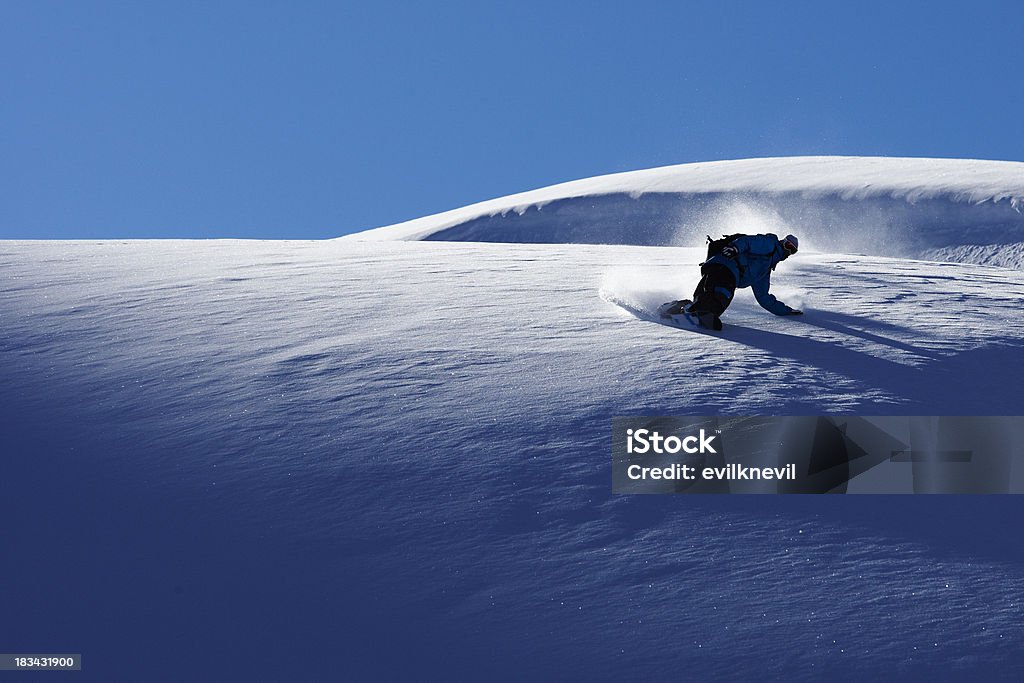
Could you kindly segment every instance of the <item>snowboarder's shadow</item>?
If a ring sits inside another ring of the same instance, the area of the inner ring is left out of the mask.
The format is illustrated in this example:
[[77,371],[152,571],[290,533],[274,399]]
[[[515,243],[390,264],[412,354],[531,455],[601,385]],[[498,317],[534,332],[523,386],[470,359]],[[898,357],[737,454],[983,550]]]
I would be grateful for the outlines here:
[[[814,309],[802,317],[789,319],[876,343],[875,348],[852,348],[844,344],[801,335],[798,329],[793,333],[783,333],[747,327],[726,326],[727,337],[731,341],[759,349],[779,358],[787,358],[849,379],[867,388],[883,391],[892,398],[863,398],[871,406],[894,399],[911,409],[915,405],[928,405],[930,410],[960,414],[1004,414],[1007,394],[1024,382],[1024,364],[1018,363],[1022,350],[1019,343],[1001,342],[948,353],[939,352],[885,336],[878,332],[910,334],[917,332],[890,323]],[[814,387],[824,388],[832,382],[826,377],[806,377],[801,394],[814,393]],[[873,328],[877,331],[858,329],[863,327]]]
[[[823,310],[814,310],[795,320],[844,335],[854,337],[933,360],[939,360],[945,356],[935,351],[887,336],[880,333],[907,335],[920,333],[886,321]],[[872,328],[877,331],[868,331]]]
[[[886,322],[874,323],[858,317],[814,310],[799,318],[790,319],[874,343],[874,353],[868,348],[853,348],[842,343],[805,336],[797,330],[792,333],[782,333],[748,327],[727,326],[727,336],[731,341],[759,349],[779,358],[788,358],[803,364],[845,377],[867,388],[872,388],[914,404],[971,402],[963,393],[972,393],[972,387],[961,387],[951,395],[951,383],[962,382],[962,374],[968,366],[976,366],[980,359],[967,352],[952,355],[940,353],[879,334],[883,332],[892,333],[903,329],[905,334],[911,331]],[[808,377],[803,386],[804,391],[814,392],[813,385],[830,385],[832,380],[825,377]],[[875,327],[876,331],[863,330],[857,327]]]

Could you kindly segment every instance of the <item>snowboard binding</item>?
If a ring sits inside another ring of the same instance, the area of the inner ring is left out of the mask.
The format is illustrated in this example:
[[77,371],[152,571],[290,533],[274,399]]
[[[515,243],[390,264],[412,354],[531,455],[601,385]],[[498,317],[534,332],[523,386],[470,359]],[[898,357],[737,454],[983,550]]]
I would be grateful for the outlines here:
[[664,303],[658,310],[659,316],[666,319],[674,319],[678,321],[678,317],[682,317],[692,325],[712,330],[719,331],[724,328],[719,317],[712,312],[695,309],[692,301],[687,299]]

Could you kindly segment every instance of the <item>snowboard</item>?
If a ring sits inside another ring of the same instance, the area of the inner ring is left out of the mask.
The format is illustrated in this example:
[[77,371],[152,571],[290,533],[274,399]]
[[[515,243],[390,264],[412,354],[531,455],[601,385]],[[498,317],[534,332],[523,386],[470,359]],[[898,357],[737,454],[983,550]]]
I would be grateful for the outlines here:
[[687,325],[713,331],[720,331],[723,323],[710,314],[698,315],[687,313],[685,309],[693,302],[688,299],[678,301],[666,302],[659,307],[658,314],[660,318],[673,321],[678,326]]
[[698,321],[690,322],[685,314],[668,315],[662,316],[661,312],[676,302],[669,302],[661,306],[655,311],[618,296],[612,292],[601,291],[601,299],[614,304],[625,310],[637,318],[676,328],[692,330],[703,333],[714,334],[714,331],[700,326]]

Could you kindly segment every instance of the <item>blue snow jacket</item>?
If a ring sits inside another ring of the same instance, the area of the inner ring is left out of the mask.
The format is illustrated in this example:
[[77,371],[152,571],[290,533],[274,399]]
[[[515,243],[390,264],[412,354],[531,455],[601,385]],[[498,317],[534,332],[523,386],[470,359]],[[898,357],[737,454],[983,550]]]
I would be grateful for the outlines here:
[[731,258],[719,253],[705,262],[723,264],[732,271],[736,279],[736,288],[750,287],[759,305],[775,315],[787,315],[795,310],[779,300],[769,292],[771,273],[780,262],[786,259],[788,255],[776,234],[743,235],[729,244],[737,249],[736,255]]

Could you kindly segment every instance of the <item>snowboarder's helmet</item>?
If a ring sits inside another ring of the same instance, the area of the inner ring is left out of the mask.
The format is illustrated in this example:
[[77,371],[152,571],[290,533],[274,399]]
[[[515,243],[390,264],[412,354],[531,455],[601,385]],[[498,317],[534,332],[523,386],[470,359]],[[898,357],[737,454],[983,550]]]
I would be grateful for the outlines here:
[[782,242],[783,247],[788,254],[795,254],[798,250],[799,242],[797,237],[791,234],[786,236]]

